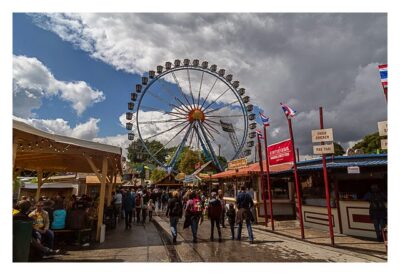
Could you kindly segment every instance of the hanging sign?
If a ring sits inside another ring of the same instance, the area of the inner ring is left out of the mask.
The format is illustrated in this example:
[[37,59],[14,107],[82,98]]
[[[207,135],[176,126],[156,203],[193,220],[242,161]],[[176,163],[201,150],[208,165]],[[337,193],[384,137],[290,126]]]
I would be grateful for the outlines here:
[[228,163],[228,170],[233,170],[242,168],[247,166],[247,158],[242,158],[240,159],[236,159],[229,162]]
[[387,150],[387,139],[382,139],[381,142],[381,149],[386,150]]
[[360,174],[360,167],[358,166],[348,166],[347,169],[348,174]]
[[330,154],[334,154],[334,145],[332,142],[331,144],[319,145],[317,145],[313,146],[313,151],[314,155]]
[[382,122],[378,122],[379,137],[380,136],[387,136],[388,132],[387,123],[387,121],[380,121]]
[[293,162],[294,160],[294,156],[292,148],[292,144],[290,139],[281,142],[270,145],[268,148],[269,161],[270,165],[280,164],[282,163]]
[[312,130],[312,141],[313,143],[320,142],[329,142],[333,141],[333,129],[331,128],[327,128],[329,129],[324,129]]

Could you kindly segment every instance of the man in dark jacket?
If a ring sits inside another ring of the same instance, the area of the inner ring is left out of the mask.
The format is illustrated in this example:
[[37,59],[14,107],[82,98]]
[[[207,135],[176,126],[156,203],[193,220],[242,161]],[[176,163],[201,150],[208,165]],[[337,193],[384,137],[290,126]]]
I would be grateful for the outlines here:
[[174,191],[172,194],[172,198],[168,200],[168,205],[166,213],[166,216],[170,218],[170,224],[173,241],[174,245],[177,241],[177,225],[179,220],[182,216],[183,210],[183,206],[181,200],[179,199],[179,195],[178,191]]
[[135,199],[130,191],[123,190],[123,192],[122,205],[125,212],[125,229],[131,228],[132,224],[132,212],[135,206]]
[[238,209],[237,216],[238,232],[237,236],[237,240],[241,240],[241,234],[243,222],[245,219],[248,232],[249,238],[250,243],[253,243],[254,239],[251,224],[252,214],[250,210],[250,209],[254,204],[252,199],[250,195],[246,192],[246,188],[245,186],[241,186],[241,188],[240,192],[237,196],[236,200],[236,204]]
[[364,196],[364,200],[368,200],[370,204],[369,211],[370,217],[373,222],[377,238],[379,242],[383,241],[382,229],[386,226],[387,222],[387,209],[386,204],[387,198],[386,194],[382,192],[376,184],[372,184],[371,187],[371,191]]
[[211,193],[211,198],[208,207],[208,218],[210,219],[211,225],[211,235],[210,240],[213,241],[214,239],[214,225],[216,224],[217,229],[220,243],[222,241],[221,234],[220,222],[221,220],[222,206],[221,201],[217,198],[217,194],[214,192]]

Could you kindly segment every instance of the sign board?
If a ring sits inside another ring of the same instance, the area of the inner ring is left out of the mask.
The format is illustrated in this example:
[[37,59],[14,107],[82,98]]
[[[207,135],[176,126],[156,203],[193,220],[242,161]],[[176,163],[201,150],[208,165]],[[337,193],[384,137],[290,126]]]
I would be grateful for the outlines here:
[[290,139],[281,142],[270,145],[268,148],[269,161],[270,165],[280,164],[282,163],[293,162],[294,160],[294,154],[292,148],[292,144]]
[[387,125],[387,121],[380,121],[382,122],[378,122],[379,137],[380,136],[387,136],[388,130]]
[[242,168],[247,166],[247,158],[242,158],[240,159],[236,159],[229,162],[228,163],[228,170],[233,170]]
[[348,174],[360,174],[360,167],[358,166],[350,166],[346,168],[348,169],[347,170]]
[[320,142],[329,142],[333,141],[333,129],[331,128],[327,128],[329,129],[324,129],[312,130],[312,141],[313,143]]
[[387,139],[382,139],[381,142],[381,149],[387,150]]
[[314,155],[330,154],[334,154],[334,145],[332,142],[331,144],[319,145],[317,145],[313,146],[313,151]]
[[197,175],[201,178],[210,178],[211,176],[211,174],[205,173],[200,173]]

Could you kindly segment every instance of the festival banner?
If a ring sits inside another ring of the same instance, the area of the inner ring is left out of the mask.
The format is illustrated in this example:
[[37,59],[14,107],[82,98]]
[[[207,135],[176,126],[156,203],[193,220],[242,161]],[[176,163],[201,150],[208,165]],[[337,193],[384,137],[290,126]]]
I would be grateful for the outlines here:
[[292,162],[294,161],[294,155],[292,149],[292,144],[290,139],[288,139],[268,146],[269,163],[270,165],[274,165],[283,163]]

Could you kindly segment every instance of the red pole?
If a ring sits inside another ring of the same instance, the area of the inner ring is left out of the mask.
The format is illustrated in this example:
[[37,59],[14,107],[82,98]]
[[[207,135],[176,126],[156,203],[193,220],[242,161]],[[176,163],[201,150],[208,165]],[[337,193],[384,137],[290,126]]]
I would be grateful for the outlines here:
[[[295,183],[297,199],[297,205],[299,216],[300,225],[301,231],[301,238],[303,239],[305,238],[304,233],[304,227],[302,213],[302,203],[300,193],[299,183],[297,171],[296,157],[294,155],[293,160],[293,167],[294,171]],[[292,144],[292,148],[293,156],[295,153],[294,139],[293,134],[291,120],[290,118],[287,118],[289,127],[290,136]]]
[[262,193],[261,191],[262,196],[263,204],[265,219],[265,225],[267,228],[268,224],[268,219],[266,201],[265,191],[264,182],[264,176],[262,160],[262,155],[261,146],[260,137],[257,133],[258,145],[259,162],[260,168],[260,178]]
[[[332,217],[330,201],[330,195],[328,177],[326,165],[326,156],[324,153],[322,156],[323,170],[325,189],[326,197],[326,201],[328,213],[328,217],[329,229],[331,241],[332,246],[334,246],[334,237],[332,221]],[[324,129],[323,120],[323,108],[319,106],[320,120],[320,129]],[[325,142],[321,142],[322,146]]]
[[274,231],[274,225],[273,212],[273,208],[271,192],[270,176],[269,163],[268,147],[267,142],[267,135],[266,130],[267,126],[265,124],[264,126],[264,140],[265,152],[266,164],[267,182],[268,195],[270,211],[270,217],[272,230]]

